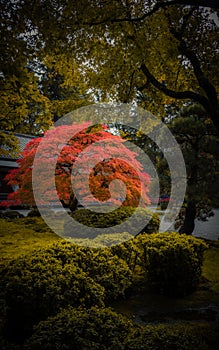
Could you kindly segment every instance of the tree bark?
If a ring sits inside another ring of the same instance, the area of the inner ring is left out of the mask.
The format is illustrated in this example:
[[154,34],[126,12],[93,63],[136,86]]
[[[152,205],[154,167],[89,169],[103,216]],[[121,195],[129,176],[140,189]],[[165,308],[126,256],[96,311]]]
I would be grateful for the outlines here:
[[191,235],[194,230],[195,226],[196,210],[196,205],[194,201],[190,200],[189,200],[186,208],[186,212],[184,221],[183,225],[180,229],[179,231],[180,233],[184,233],[188,235]]
[[74,193],[73,192],[70,194],[69,207],[69,208],[71,211],[72,212],[76,210],[78,205],[78,201]]

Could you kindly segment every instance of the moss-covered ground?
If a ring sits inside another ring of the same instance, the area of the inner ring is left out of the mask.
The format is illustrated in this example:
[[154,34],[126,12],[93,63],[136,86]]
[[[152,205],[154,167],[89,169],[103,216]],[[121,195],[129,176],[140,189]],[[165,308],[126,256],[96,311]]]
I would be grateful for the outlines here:
[[0,219],[0,265],[4,264],[5,262],[18,257],[22,255],[25,255],[35,250],[36,249],[45,247],[50,244],[52,244],[61,238],[51,231],[41,218],[23,218],[11,221],[7,221],[4,219]]

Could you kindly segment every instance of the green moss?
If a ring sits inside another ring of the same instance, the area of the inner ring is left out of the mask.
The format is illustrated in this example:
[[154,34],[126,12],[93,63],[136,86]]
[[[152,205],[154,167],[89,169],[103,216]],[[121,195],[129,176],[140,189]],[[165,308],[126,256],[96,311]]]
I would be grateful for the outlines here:
[[209,249],[205,252],[203,268],[203,275],[209,282],[212,290],[216,292],[219,292],[219,242],[212,242]]
[[[51,231],[46,225],[41,218],[30,219],[32,220],[32,222],[28,219],[18,219],[14,221],[9,222],[4,219],[0,219],[0,265],[4,265],[6,261],[17,258],[22,255],[25,255],[34,250],[40,248],[42,248],[55,242],[62,239]],[[45,229],[39,232],[39,225]]]

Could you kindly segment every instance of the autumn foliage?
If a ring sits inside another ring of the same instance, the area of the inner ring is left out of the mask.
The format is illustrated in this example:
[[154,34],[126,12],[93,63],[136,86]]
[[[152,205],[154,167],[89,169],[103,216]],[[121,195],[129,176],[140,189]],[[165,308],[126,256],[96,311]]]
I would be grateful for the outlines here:
[[[36,138],[30,141],[23,152],[21,158],[17,161],[19,166],[17,169],[13,169],[6,177],[9,185],[18,185],[19,189],[15,192],[10,194],[7,201],[2,205],[16,205],[23,204],[35,206],[34,196],[32,188],[32,170],[36,165],[39,169],[39,180],[37,185],[40,191],[40,187],[46,188],[46,197],[52,202],[57,200],[57,195],[61,202],[75,210],[78,203],[77,196],[84,203],[102,203],[107,201],[113,204],[125,206],[138,206],[141,198],[141,205],[146,206],[149,202],[147,195],[150,180],[148,175],[143,171],[142,166],[138,160],[136,152],[126,147],[125,142],[121,137],[111,134],[105,125],[100,125],[90,126],[89,121],[82,124],[76,124],[60,126],[54,128],[48,131],[43,137]],[[54,170],[55,182],[57,193],[50,188],[51,178],[47,176],[46,165],[50,162],[56,160],[56,166]],[[36,157],[39,144],[43,139],[44,143],[43,151]]]

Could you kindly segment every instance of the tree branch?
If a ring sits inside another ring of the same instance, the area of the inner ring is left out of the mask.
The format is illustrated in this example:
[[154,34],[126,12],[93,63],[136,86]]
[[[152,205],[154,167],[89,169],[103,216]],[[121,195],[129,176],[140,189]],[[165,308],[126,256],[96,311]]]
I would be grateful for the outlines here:
[[216,0],[172,0],[164,2],[162,0],[162,2],[158,0],[152,9],[141,16],[137,17],[129,17],[131,16],[120,18],[111,18],[111,17],[98,21],[87,22],[83,22],[83,25],[87,25],[91,26],[98,25],[106,23],[114,23],[129,22],[133,22],[131,23],[142,21],[148,17],[150,17],[161,9],[164,9],[170,6],[177,5],[187,6],[204,7],[208,7],[213,9],[217,9],[219,8],[218,1]]
[[208,81],[207,85],[206,81],[203,82],[203,77],[199,78],[204,86],[208,89],[208,84],[209,84],[210,84],[210,87],[214,93],[213,97],[210,91],[206,92],[208,98],[198,93],[189,90],[185,91],[175,91],[170,89],[164,84],[158,81],[150,72],[145,64],[146,63],[143,63],[140,68],[143,73],[146,77],[147,78],[147,82],[150,83],[160,91],[164,93],[166,95],[175,99],[189,99],[197,102],[203,106],[210,117],[218,133],[219,133],[219,109],[218,105],[217,94],[215,97],[216,91],[214,88]]
[[168,88],[167,87],[164,83],[159,82],[150,72],[147,67],[145,63],[143,63],[140,68],[143,73],[146,77],[148,82],[149,82],[155,87],[166,95],[173,98],[178,99],[189,99],[194,100],[202,104],[208,105],[208,101],[207,98],[199,94],[189,90],[183,91],[175,91]]
[[128,92],[125,100],[124,103],[126,103],[130,100],[129,99],[131,93],[133,82],[135,71],[133,71],[130,78],[130,82]]
[[219,107],[217,95],[217,92],[215,88],[211,83],[202,70],[200,63],[197,56],[194,51],[188,48],[184,39],[183,41],[182,33],[176,31],[174,27],[170,25],[170,31],[174,37],[178,40],[179,44],[179,52],[187,58],[193,66],[193,70],[200,87],[202,88],[204,92],[207,97],[197,94],[203,98],[200,100],[195,100],[200,103],[201,103],[206,110],[209,114],[216,128],[219,133]]
[[194,70],[194,73],[196,77],[200,87],[203,89],[207,96],[209,100],[216,99],[217,101],[217,94],[215,89],[208,79],[204,74],[201,68],[200,63],[196,55],[193,51],[188,48],[185,42],[180,35],[180,34],[175,31],[175,30],[171,29],[172,33],[179,42],[179,50],[184,56],[188,58],[192,65]]

